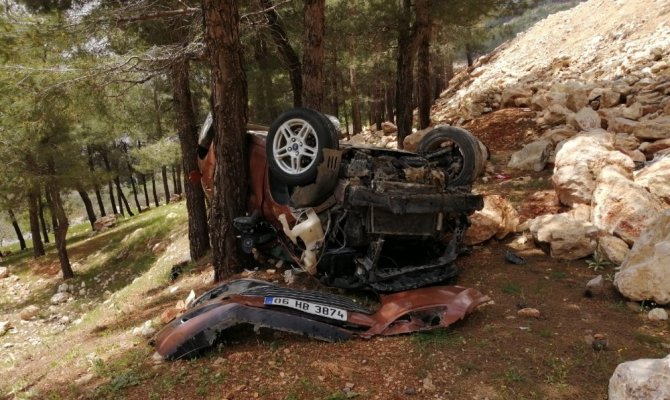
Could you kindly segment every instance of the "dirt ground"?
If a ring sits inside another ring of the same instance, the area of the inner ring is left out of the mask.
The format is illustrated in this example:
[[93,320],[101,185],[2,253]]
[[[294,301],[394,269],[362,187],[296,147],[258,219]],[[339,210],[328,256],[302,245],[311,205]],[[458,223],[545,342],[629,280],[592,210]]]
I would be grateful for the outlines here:
[[[453,284],[476,288],[493,300],[448,329],[410,335],[353,340],[341,343],[324,343],[290,334],[267,331],[240,330],[227,335],[221,345],[197,360],[170,362],[155,360],[147,340],[131,335],[129,330],[158,315],[193,289],[199,294],[211,286],[211,272],[205,263],[192,267],[175,282],[155,283],[158,275],[164,276],[187,246],[181,230],[178,251],[166,242],[176,235],[154,240],[151,248],[160,253],[151,269],[127,274],[119,267],[120,276],[109,280],[123,279],[117,290],[130,292],[121,297],[88,295],[89,305],[78,308],[84,321],[80,326],[64,325],[55,335],[45,321],[31,336],[0,335],[0,354],[14,351],[14,365],[0,364],[4,389],[13,388],[5,397],[77,398],[179,399],[188,398],[227,399],[495,399],[606,399],[608,381],[618,363],[641,358],[659,358],[667,355],[670,344],[668,322],[648,322],[643,304],[629,302],[618,294],[609,281],[602,292],[585,292],[585,283],[599,273],[610,279],[615,271],[609,265],[596,272],[583,260],[564,262],[551,259],[526,236],[516,234],[501,241],[493,240],[474,247],[470,255],[460,257],[457,262],[462,271]],[[524,175],[504,169],[509,153],[539,133],[524,111],[503,110],[473,122],[468,128],[480,135],[491,151],[493,167],[476,189],[480,193],[503,194],[519,209],[523,219],[560,210],[552,196],[550,171]],[[109,238],[95,236],[75,254],[85,263],[84,249],[95,250]],[[526,265],[514,265],[504,261],[507,250],[526,258]],[[0,315],[4,318],[24,306],[0,302]],[[608,345],[598,352],[591,346],[594,334],[604,334]],[[539,318],[521,317],[516,311],[527,306],[540,310]],[[270,273],[261,271],[251,274],[258,279],[281,280],[281,271]],[[126,237],[136,226],[125,226],[114,235]],[[93,279],[86,284],[94,292],[99,288]],[[38,290],[37,275],[33,275],[33,292]],[[29,346],[30,339],[50,337]],[[151,277],[156,265],[160,265],[160,273]],[[317,283],[306,281],[303,286],[318,287]],[[51,284],[57,283],[56,275],[46,279]],[[47,262],[40,262],[41,269],[52,266]],[[19,389],[7,382],[20,382]],[[26,346],[15,345],[21,338]]]

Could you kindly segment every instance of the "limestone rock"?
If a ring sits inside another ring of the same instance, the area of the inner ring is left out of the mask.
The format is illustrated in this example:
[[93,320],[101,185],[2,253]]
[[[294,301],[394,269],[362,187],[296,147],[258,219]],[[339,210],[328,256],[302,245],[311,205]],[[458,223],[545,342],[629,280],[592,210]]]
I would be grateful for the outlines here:
[[640,145],[640,141],[636,137],[629,134],[623,133],[617,133],[614,138],[614,147],[618,150],[636,150]]
[[50,302],[51,304],[56,305],[61,304],[67,302],[70,298],[71,297],[69,293],[65,292],[58,292],[51,297]]
[[397,126],[390,122],[386,121],[382,123],[382,130],[384,134],[385,135],[389,135],[397,132]]
[[464,244],[471,245],[481,243],[495,236],[498,239],[502,239],[510,233],[515,232],[519,223],[519,215],[512,205],[505,199],[498,195],[484,196],[484,209],[477,211],[471,216],[471,225],[465,233]]
[[9,269],[6,267],[0,267],[0,279],[3,279],[8,277],[9,275]]
[[641,139],[665,139],[670,138],[670,116],[664,116],[649,120],[640,121],[633,133],[637,137]]
[[19,315],[22,320],[29,320],[33,318],[39,314],[40,308],[35,305],[29,305],[22,310]]
[[587,282],[586,287],[591,290],[594,291],[598,291],[598,292],[603,290],[605,282],[603,276],[599,275],[594,278],[590,280]]
[[564,124],[567,122],[568,116],[572,116],[574,113],[566,107],[558,104],[554,104],[544,111],[543,118],[544,122],[548,125],[553,126]]
[[650,310],[648,314],[648,319],[652,321],[664,321],[668,320],[668,315],[665,309],[661,308],[655,308],[651,310]]
[[523,149],[516,152],[512,155],[508,164],[508,168],[531,171],[542,171],[546,164],[552,149],[551,142],[546,140],[540,140],[527,144]]
[[616,118],[610,118],[607,120],[608,124],[607,130],[611,132],[619,133],[623,133],[634,134],[638,127],[639,123],[635,121],[624,118],[618,117]]
[[665,207],[658,197],[650,193],[643,187],[634,183],[626,174],[622,173],[619,168],[608,166],[601,171],[593,194],[592,211],[592,220],[593,224],[604,231],[617,236],[630,244],[634,243],[642,232],[661,214]]
[[534,308],[524,308],[519,310],[518,309],[517,314],[520,316],[530,318],[540,318],[541,314],[540,311]]
[[615,275],[614,284],[623,295],[632,300],[638,301],[653,300],[659,304],[670,304],[670,265],[668,261],[670,257],[670,210],[665,210],[640,236],[621,266],[620,271]]
[[643,153],[653,159],[653,155],[664,149],[670,148],[670,138],[666,139],[663,139],[648,143],[644,148],[645,149],[640,148],[643,152]]
[[598,235],[598,229],[589,222],[577,220],[566,214],[559,214],[555,215],[546,215],[540,216],[528,222],[529,229],[534,238],[537,242],[549,244],[551,256],[558,259],[573,260],[585,257],[593,253],[596,248],[596,239]]
[[97,219],[94,223],[94,230],[99,232],[115,226],[117,221],[117,216],[115,215],[107,215],[109,216],[104,216]]
[[643,108],[642,106],[638,101],[630,106],[623,109],[622,112],[622,116],[625,118],[632,120],[639,120],[643,115]]
[[588,131],[601,128],[601,122],[600,117],[596,111],[589,107],[585,107],[580,110],[574,115],[574,128],[583,131]]
[[573,128],[568,126],[560,126],[546,132],[542,135],[542,139],[549,140],[554,146],[561,142],[577,135],[577,131]]
[[403,148],[408,151],[412,152],[416,152],[419,144],[425,135],[434,128],[426,128],[426,129],[415,132],[407,136],[403,141]]
[[670,356],[663,359],[642,359],[626,362],[618,365],[609,381],[609,385],[608,396],[609,400],[664,400],[670,398]]
[[621,265],[628,254],[630,250],[628,244],[620,238],[609,235],[598,238],[598,252],[609,261],[616,265]]
[[0,324],[0,337],[6,334],[12,327],[11,323],[8,321],[1,321]]
[[567,205],[572,205],[577,203],[590,204],[596,185],[596,179],[605,165],[615,166],[631,176],[634,166],[633,161],[626,155],[613,149],[613,138],[606,133],[591,133],[577,135],[557,148],[555,160],[553,180],[554,187],[561,203]]
[[511,86],[506,88],[502,92],[501,105],[503,108],[508,107],[519,107],[516,101],[518,99],[525,99],[526,103],[531,103],[527,100],[533,97],[533,93],[530,89],[522,87],[516,86]]
[[649,165],[642,169],[635,172],[635,183],[645,188],[668,204],[670,204],[670,156],[662,156],[653,160]]
[[590,102],[596,100],[599,102],[601,108],[609,108],[614,107],[620,103],[621,97],[620,93],[608,88],[596,88],[591,91],[588,97]]

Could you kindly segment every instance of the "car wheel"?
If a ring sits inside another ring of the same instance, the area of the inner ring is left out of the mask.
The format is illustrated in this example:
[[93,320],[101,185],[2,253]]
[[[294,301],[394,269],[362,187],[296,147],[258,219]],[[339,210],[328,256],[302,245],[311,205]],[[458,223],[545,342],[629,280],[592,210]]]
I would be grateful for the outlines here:
[[314,110],[303,108],[297,108],[282,113],[272,124],[268,132],[266,147],[266,151],[269,168],[282,183],[295,186],[305,185],[311,183],[315,180],[319,163],[323,158],[322,149],[327,148],[338,148],[338,142],[334,140],[333,130],[328,119],[322,114]]
[[450,157],[456,156],[458,162],[451,166],[447,167],[449,179],[448,186],[459,186],[470,185],[479,176],[484,172],[486,161],[488,157],[488,152],[486,148],[476,137],[466,130],[460,128],[449,126],[441,126],[432,130],[423,137],[418,146],[417,153],[427,158],[431,158],[442,157],[442,153],[449,148],[453,149],[448,153]]

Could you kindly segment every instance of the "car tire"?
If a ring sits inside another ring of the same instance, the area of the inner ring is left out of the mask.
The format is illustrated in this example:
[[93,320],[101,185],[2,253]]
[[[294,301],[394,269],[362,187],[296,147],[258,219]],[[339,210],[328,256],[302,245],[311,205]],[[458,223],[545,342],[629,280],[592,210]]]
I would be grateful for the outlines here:
[[488,157],[488,152],[486,148],[476,137],[466,130],[461,128],[449,126],[439,126],[427,133],[421,140],[417,149],[418,154],[425,157],[438,150],[442,147],[445,142],[453,142],[458,149],[462,158],[462,169],[450,179],[447,186],[466,186],[472,184],[476,178],[484,172],[486,161]]
[[299,186],[309,184],[315,181],[318,167],[324,157],[322,152],[324,148],[338,149],[338,142],[335,138],[332,122],[324,115],[314,110],[305,108],[296,108],[287,111],[280,115],[272,124],[268,132],[266,144],[266,152],[269,168],[277,179],[282,183],[293,186]]

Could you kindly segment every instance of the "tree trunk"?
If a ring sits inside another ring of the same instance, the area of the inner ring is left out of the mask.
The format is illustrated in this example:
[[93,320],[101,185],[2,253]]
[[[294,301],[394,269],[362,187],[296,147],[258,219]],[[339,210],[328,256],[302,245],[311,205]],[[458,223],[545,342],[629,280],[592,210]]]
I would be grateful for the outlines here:
[[34,189],[29,191],[28,197],[29,215],[30,227],[33,245],[33,253],[35,258],[37,258],[45,255],[44,246],[40,234],[40,226],[38,214],[38,199],[40,196],[39,191]]
[[147,209],[150,209],[150,200],[148,192],[147,184],[146,179],[146,174],[141,174],[141,175],[143,190],[145,198],[145,205]]
[[95,167],[93,158],[93,154],[90,146],[87,146],[88,160],[89,169],[94,177],[95,181],[94,186],[94,191],[100,212],[100,214],[102,217],[106,216],[106,212],[104,206],[100,189],[100,186],[96,177],[95,179]]
[[362,130],[361,112],[360,107],[360,102],[358,98],[356,82],[355,71],[354,67],[350,67],[350,79],[352,111],[352,134],[354,135],[360,133]]
[[377,131],[382,130],[382,126],[384,114],[384,94],[383,89],[378,83],[375,96],[375,100],[373,104],[374,108],[374,114],[376,129]]
[[209,53],[212,81],[212,104],[215,133],[212,146],[217,149],[214,188],[210,218],[210,231],[213,248],[213,261],[215,272],[215,280],[219,281],[226,276],[241,270],[241,255],[232,225],[233,218],[245,214],[247,194],[247,164],[246,141],[247,105],[247,91],[246,78],[242,65],[242,50],[239,34],[239,14],[236,0],[202,0],[205,31],[205,40]]
[[83,189],[84,188],[80,186],[76,189],[79,194],[84,204],[88,219],[91,225],[92,230],[95,230],[95,225],[96,217],[91,200],[87,192]]
[[[195,114],[193,109],[189,78],[189,61],[184,59],[173,64],[170,73],[173,89],[173,95],[177,120],[177,130],[180,141],[183,169],[187,171],[198,171],[197,158],[192,156],[197,152],[197,124]],[[200,183],[187,180],[185,184],[185,193],[189,231],[189,244],[191,259],[196,260],[204,256],[209,248],[209,235],[207,223],[207,213],[204,192]]]
[[347,108],[345,106],[344,108],[344,112],[345,130],[345,136],[347,140],[349,140],[351,135],[350,134],[349,120]]
[[135,204],[139,214],[140,213],[143,212],[142,211],[137,192],[136,184],[135,181],[130,164],[128,162],[128,167],[130,171],[130,178],[133,195]]
[[[176,181],[177,185],[176,190],[175,188],[175,193],[180,195],[183,193],[182,178],[182,165],[178,162],[175,166]],[[191,154],[195,154],[195,150],[194,148],[194,153]]]
[[66,237],[69,226],[69,222],[66,215],[60,194],[54,183],[52,183],[47,185],[47,191],[49,194],[49,205],[55,220],[54,232],[55,238],[55,242],[63,276],[63,279],[69,279],[74,277],[74,273],[71,267],[66,246]]
[[154,200],[155,206],[159,208],[160,204],[157,193],[155,178],[155,175],[153,171],[152,171],[151,175],[152,189],[152,193]]
[[126,197],[122,190],[122,188],[120,182],[120,178],[117,176],[114,180],[116,186],[118,198],[119,203],[122,214],[123,214],[123,206],[125,206],[125,208],[129,216],[135,216],[132,212]]
[[45,206],[43,202],[42,201],[41,194],[38,194],[38,215],[39,219],[38,222],[41,227],[42,232],[44,239],[44,243],[50,243],[49,238],[47,226],[44,216],[44,210]]
[[303,60],[303,106],[320,111],[323,109],[324,91],[323,80],[324,46],[323,41],[325,33],[325,0],[305,0],[303,15],[304,19]]
[[413,88],[413,70],[416,53],[418,49],[419,41],[423,34],[423,30],[427,28],[429,23],[429,0],[416,0],[414,5],[416,16],[414,24],[411,26],[411,0],[403,0],[403,10],[399,21],[398,44],[397,74],[396,87],[396,113],[398,133],[398,148],[402,149],[404,138],[412,132],[413,116],[412,102]]
[[465,50],[467,62],[468,67],[472,67],[474,62],[474,53],[469,43],[466,43],[465,46]]
[[163,165],[161,169],[164,192],[166,204],[169,204],[170,200],[170,194],[168,182],[167,166]]
[[385,88],[385,102],[386,116],[386,120],[392,123],[395,123],[394,108],[394,97],[393,88],[385,84],[384,90]]
[[288,36],[281,23],[271,0],[260,0],[261,5],[265,11],[266,18],[267,18],[271,36],[278,50],[280,56],[288,71],[293,94],[293,99],[294,107],[302,107],[302,95],[303,87],[302,66],[298,55],[288,41]]
[[[26,243],[15,215],[12,209],[9,209],[8,212],[10,219],[20,245],[20,250],[22,251],[26,249]],[[39,232],[38,235],[39,237]]]
[[[123,209],[122,211],[121,203],[119,203],[119,209],[117,209],[114,193],[112,180],[108,181],[108,188],[113,214],[115,215],[120,213],[123,214]],[[111,173],[111,166],[109,160],[107,156],[106,151],[102,151],[101,154],[105,168],[108,173]]]
[[430,113],[433,99],[432,96],[430,80],[431,75],[430,54],[430,44],[432,31],[430,21],[424,29],[420,39],[417,58],[417,84],[418,94],[417,98],[418,108],[419,129],[424,129],[430,126],[431,122],[430,117]]

